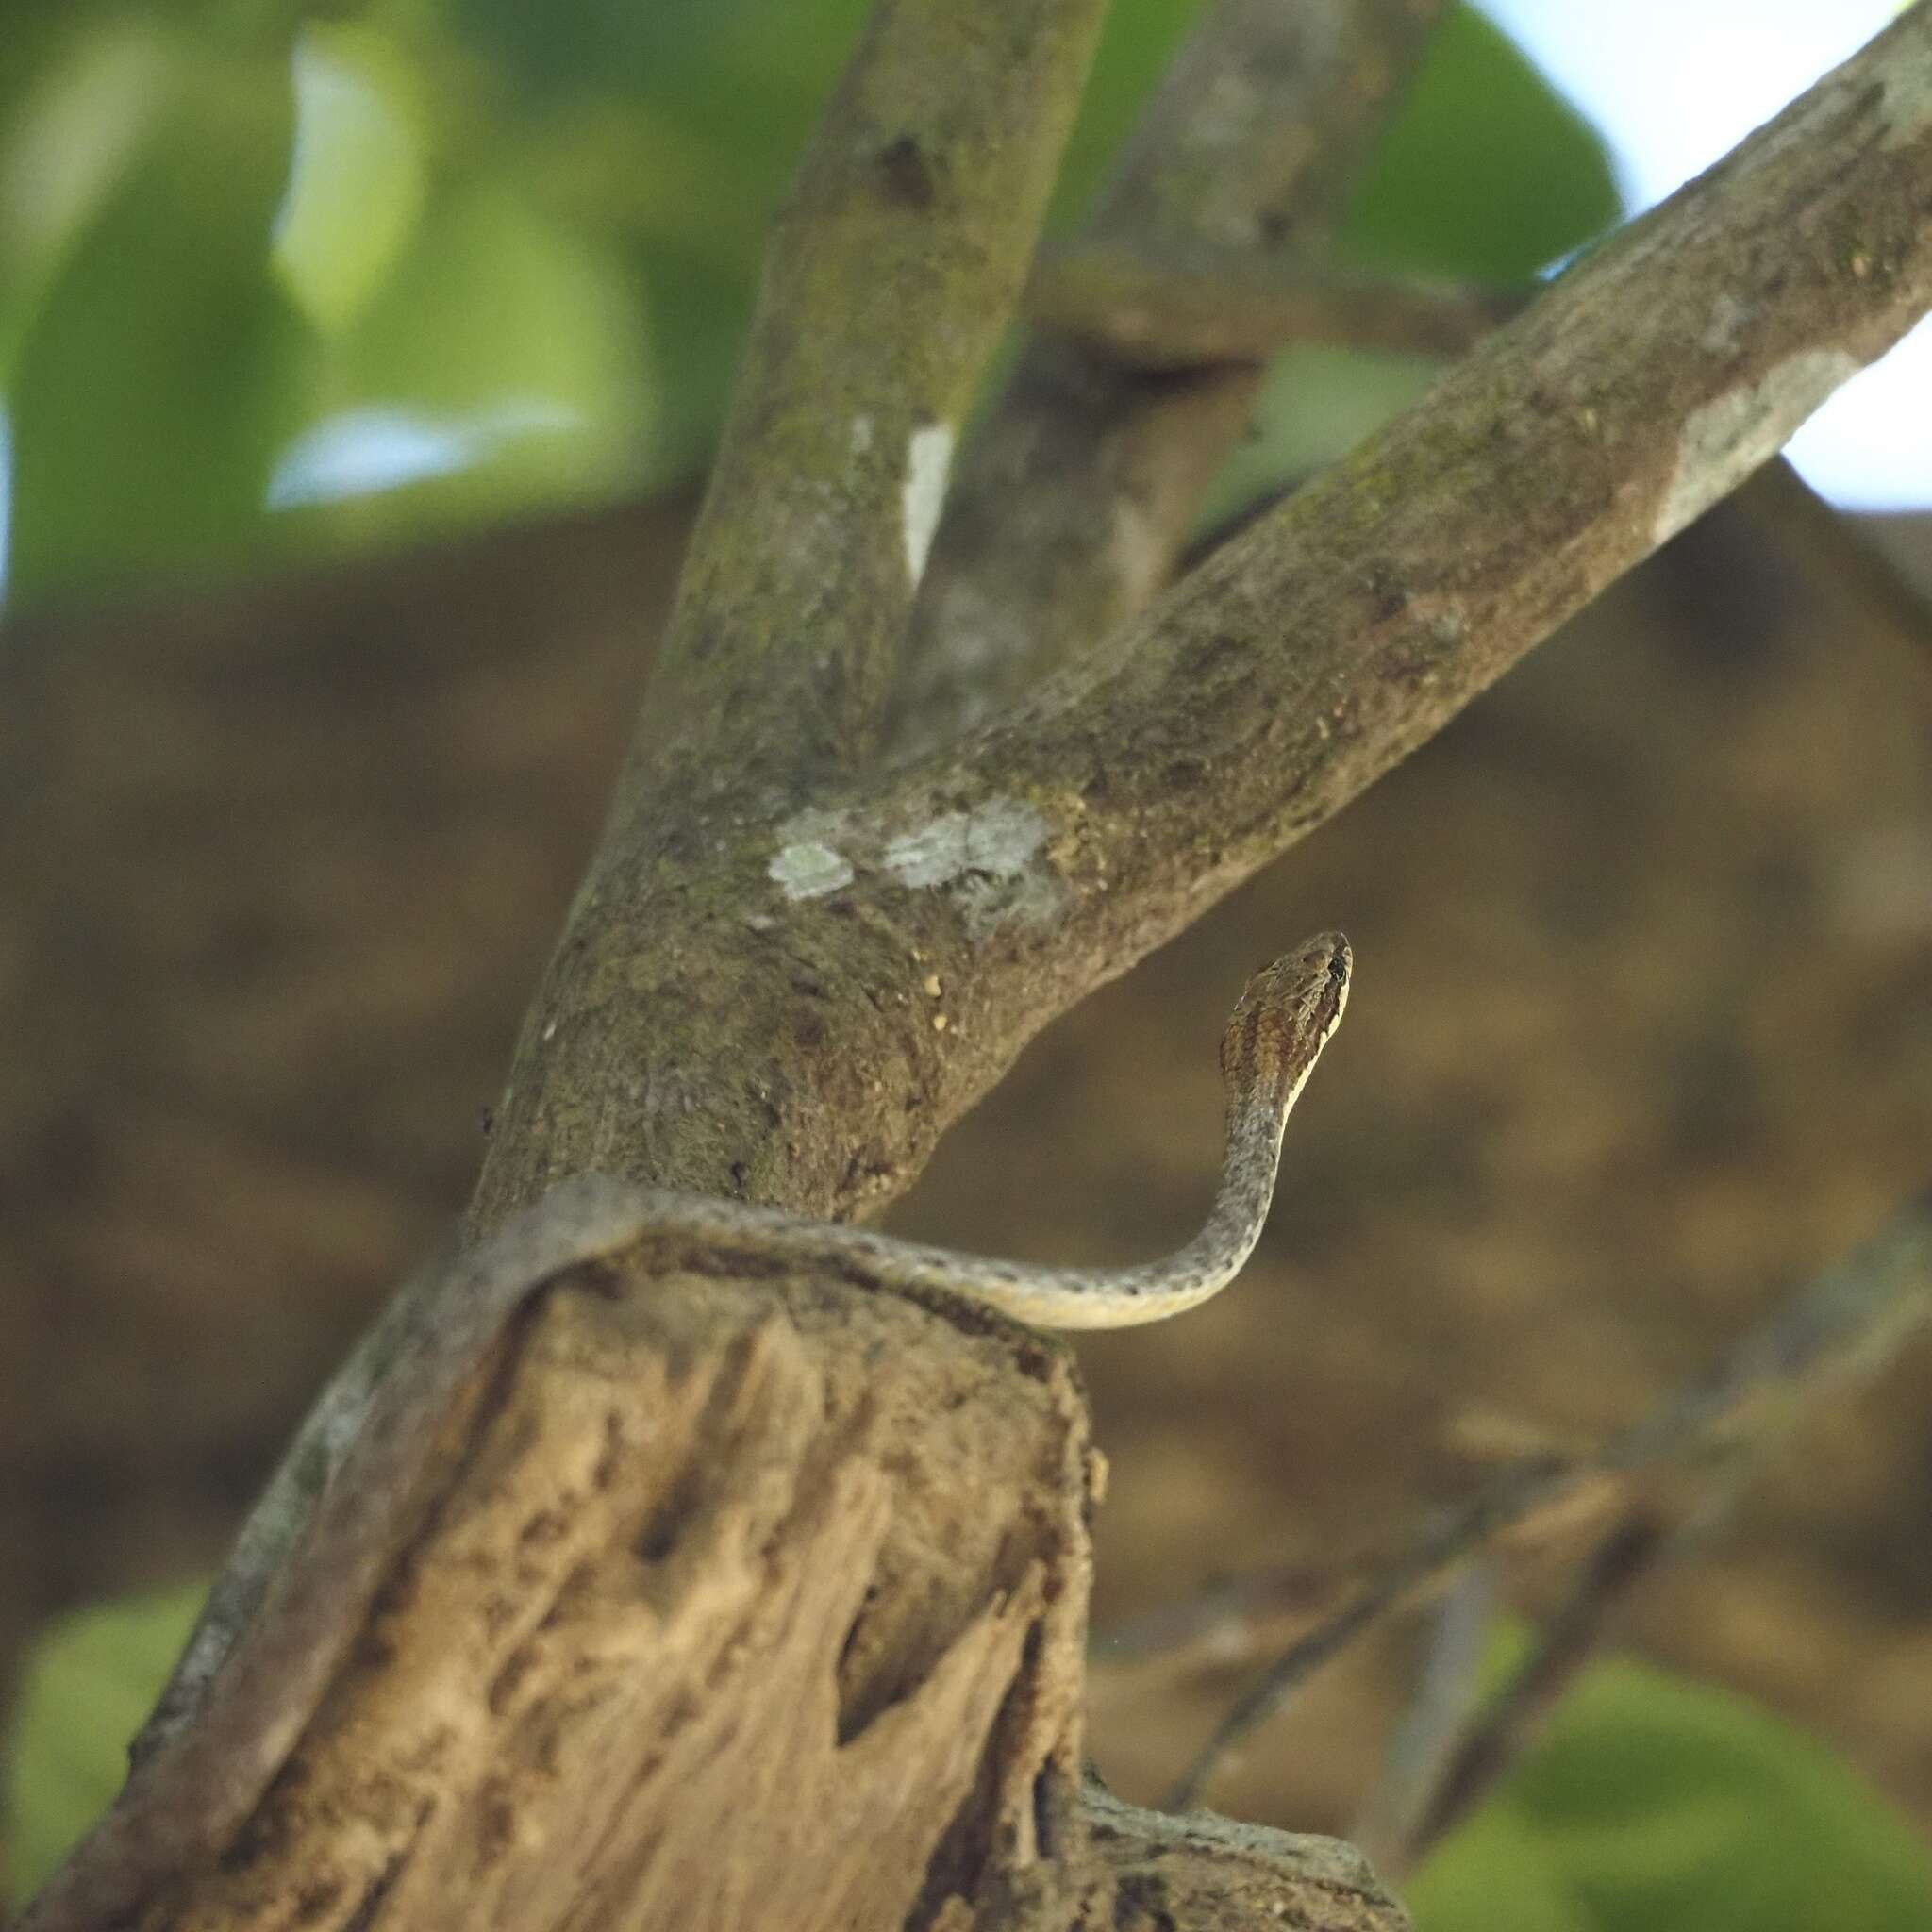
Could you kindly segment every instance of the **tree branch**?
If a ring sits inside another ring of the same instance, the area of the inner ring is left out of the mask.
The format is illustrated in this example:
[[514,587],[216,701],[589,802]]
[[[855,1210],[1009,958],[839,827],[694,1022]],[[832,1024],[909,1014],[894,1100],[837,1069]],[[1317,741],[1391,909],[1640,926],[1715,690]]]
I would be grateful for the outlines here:
[[1132,245],[1097,244],[1049,251],[1037,262],[1026,291],[1026,311],[1037,328],[1070,337],[1133,367],[1172,371],[1222,362],[1265,360],[1291,344],[1311,342],[1454,358],[1525,307],[1528,294],[1437,285],[1341,270],[1315,260],[1257,260],[1242,254],[1208,248],[1172,251],[1158,258]]
[[[1129,367],[1114,344],[1078,345],[1048,336],[1024,353],[995,413],[974,437],[945,514],[895,695],[893,741],[915,751],[953,741],[1057,663],[1094,645],[1141,610],[1166,582],[1208,484],[1248,425],[1263,362],[1280,341],[1221,358],[1197,358],[1191,372]],[[1224,275],[1240,263],[1255,274],[1284,245],[1317,258],[1441,10],[1442,0],[1221,0],[1197,25],[1148,106],[1076,252],[1210,250]]]
[[1408,1915],[1388,1894],[1366,1860],[1353,1847],[1331,1839],[1273,1830],[1199,1811],[1182,1819],[1124,1804],[1090,1776],[1084,1799],[1094,1848],[1115,1877],[1120,1904],[1114,1923],[1124,1928],[1290,1926],[1315,1932],[1409,1932]]
[[1932,123],[1922,77],[1932,54],[1932,12],[1921,4],[1715,169],[1581,261],[1523,317],[1491,337],[1421,404],[1218,553],[1130,630],[1045,686],[967,747],[834,791],[774,825],[747,811],[705,832],[622,831],[584,893],[524,1041],[475,1210],[489,1224],[570,1173],[608,1170],[845,1217],[903,1189],[943,1130],[1053,1015],[1159,943],[1411,751],[1560,622],[1769,458],[1838,383],[1891,344],[1932,302]]
[[[497,1241],[428,1269],[330,1392],[244,1540],[284,1535],[307,1491],[313,1520],[241,1628],[203,1627],[229,1655],[191,1680],[110,1813],[30,1908],[23,1932],[100,1932],[106,1925],[353,1928],[463,1924],[896,1929],[929,1886],[940,1899],[1034,1871],[1042,1929],[1074,1918],[1057,1890],[1089,1882],[1083,1844],[1041,1844],[1039,1814],[1058,1802],[1076,1823],[1079,1657],[1091,1569],[1087,1524],[1097,1469],[1072,1366],[1015,1325],[985,1318],[948,1324],[902,1297],[867,1295],[804,1273],[733,1276],[699,1245],[667,1255],[640,1236],[620,1194],[592,1186],[557,1195]],[[456,1401],[421,1402],[420,1353],[492,1296],[491,1280],[524,1293],[525,1314]],[[353,1526],[389,1515],[397,1536],[358,1537]],[[211,1610],[251,1579],[226,1572]],[[894,1363],[891,1401],[874,1364]]]
[[716,791],[755,774],[773,783],[857,761],[875,738],[894,658],[923,573],[958,426],[1017,297],[1103,16],[1104,0],[1017,0],[991,16],[973,0],[882,0],[818,127],[773,238],[733,405],[644,710],[640,752],[645,763],[670,757],[683,785]]

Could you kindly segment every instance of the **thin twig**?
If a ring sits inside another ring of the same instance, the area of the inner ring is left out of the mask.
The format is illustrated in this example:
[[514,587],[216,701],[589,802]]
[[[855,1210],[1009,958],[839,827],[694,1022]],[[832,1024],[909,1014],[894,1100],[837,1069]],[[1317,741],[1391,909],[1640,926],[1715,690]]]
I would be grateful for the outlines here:
[[1607,1627],[1639,1581],[1652,1573],[1674,1538],[1661,1519],[1638,1511],[1618,1524],[1593,1549],[1568,1595],[1540,1632],[1532,1649],[1437,1768],[1435,1779],[1406,1821],[1407,1829],[1387,1845],[1379,1868],[1396,1875],[1412,1869],[1491,1789],[1530,1746],[1564,1692],[1601,1645]]
[[1342,1607],[1283,1652],[1240,1698],[1173,1790],[1169,1809],[1191,1805],[1226,1758],[1274,1716],[1309,1675],[1392,1608],[1460,1568],[1477,1554],[1593,1484],[1623,1484],[1666,1464],[1714,1458],[1722,1473],[1732,1468],[1740,1452],[1788,1428],[1801,1409],[1827,1391],[1884,1365],[1932,1313],[1932,1195],[1927,1193],[1857,1253],[1806,1287],[1698,1377],[1607,1441],[1596,1455],[1577,1459],[1533,1459],[1506,1469],[1448,1515],[1434,1520],[1356,1590]]
[[1746,1436],[1733,1432],[1707,1453],[1689,1509],[1647,1503],[1626,1510],[1593,1547],[1562,1602],[1540,1630],[1533,1647],[1436,1765],[1433,1789],[1419,1792],[1404,1831],[1390,1834],[1376,1864],[1394,1875],[1410,1870],[1489,1793],[1536,1741],[1560,1697],[1601,1646],[1635,1590],[1669,1561],[1682,1561],[1701,1549],[1782,1444],[1801,1416],[1802,1405],[1792,1402],[1760,1412],[1760,1424]]
[[1322,343],[1454,358],[1522,309],[1530,293],[1480,291],[1356,273],[1300,258],[1262,258],[1247,253],[1198,247],[1154,258],[1141,246],[1099,243],[1048,250],[1036,264],[1026,290],[1025,310],[1036,327],[1068,336],[1133,367],[1174,371],[1222,362],[1263,361],[1295,343]]
[[1473,1564],[1440,1604],[1432,1624],[1426,1653],[1407,1709],[1391,1733],[1382,1774],[1349,1836],[1378,1871],[1393,1874],[1407,1869],[1403,1855],[1441,1786],[1448,1763],[1456,1757],[1480,1696],[1481,1670],[1495,1607],[1496,1580],[1492,1564]]

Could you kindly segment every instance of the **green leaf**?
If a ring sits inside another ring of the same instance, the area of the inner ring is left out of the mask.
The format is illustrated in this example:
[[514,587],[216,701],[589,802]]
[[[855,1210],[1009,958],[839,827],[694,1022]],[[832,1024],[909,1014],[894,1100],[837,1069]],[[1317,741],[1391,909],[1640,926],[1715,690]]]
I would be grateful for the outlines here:
[[331,403],[332,422],[378,456],[385,438],[403,474],[381,496],[358,503],[332,484],[327,464],[331,421],[306,435],[279,467],[274,493],[280,505],[307,505],[296,528],[390,534],[593,496],[636,475],[649,450],[656,405],[640,292],[616,254],[539,212],[507,181],[484,179],[429,204],[408,248],[359,321],[340,339]]
[[14,461],[9,589],[23,594],[206,558],[260,535],[264,489],[275,451],[294,425],[313,367],[311,341],[267,272],[268,230],[285,174],[290,120],[282,63],[200,64],[68,252],[22,341],[10,384]]
[[179,49],[145,20],[120,16],[73,31],[58,47],[42,46],[39,63],[17,44],[8,51],[23,64],[11,70],[15,86],[0,87],[0,101],[7,108],[0,143],[0,374],[5,370],[67,247],[124,175],[175,89]]
[[363,309],[408,239],[423,205],[425,189],[422,87],[405,52],[387,37],[358,25],[307,25],[297,39],[292,60],[296,104],[292,164],[289,187],[276,222],[272,260],[287,290],[308,318],[327,334],[341,331]]
[[1932,1923],[1932,1861],[1915,1833],[1864,1780],[1817,1740],[1738,1697],[1629,1660],[1592,1671],[1567,1704],[1523,1791],[1526,1813],[1557,1845],[1559,1857],[1607,1932],[1663,1925],[1666,1911],[1703,1932],[1776,1932],[1830,1925],[1838,1932],[1920,1932]]
[[12,1894],[22,1898],[43,1884],[71,1845],[106,1807],[125,1776],[125,1747],[147,1715],[207,1594],[198,1584],[138,1596],[72,1615],[50,1626],[27,1653],[6,1755],[8,1783],[4,1807],[12,1826],[15,1854]]
[[1407,1887],[1406,1900],[1419,1932],[1598,1932],[1575,1894],[1545,1837],[1512,1806],[1491,1803],[1444,1841]]
[[1575,1924],[1594,1932],[1922,1932],[1932,1924],[1932,1857],[1906,1821],[1861,1777],[1818,1741],[1736,1696],[1635,1661],[1612,1661],[1591,1670],[1560,1708],[1546,1738],[1471,1824],[1451,1838],[1418,1875],[1412,1895],[1420,1932],[1489,1932],[1524,1847],[1534,1850],[1538,1885],[1553,1882]]
[[1520,282],[1618,220],[1622,206],[1604,144],[1590,125],[1555,92],[1503,32],[1465,5],[1447,14],[1356,199],[1344,238],[1362,258],[1384,265],[1506,286]]

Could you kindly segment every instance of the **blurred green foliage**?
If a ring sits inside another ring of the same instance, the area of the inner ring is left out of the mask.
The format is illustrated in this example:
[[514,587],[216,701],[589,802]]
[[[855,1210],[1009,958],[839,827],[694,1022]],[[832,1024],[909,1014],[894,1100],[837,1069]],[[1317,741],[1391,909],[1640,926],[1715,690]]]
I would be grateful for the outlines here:
[[146,1593],[64,1618],[45,1631],[26,1659],[18,1704],[10,1715],[0,1795],[11,1840],[11,1866],[0,1887],[0,1907],[37,1890],[78,1836],[106,1807],[125,1774],[125,1746],[142,1724],[194,1622],[207,1592],[197,1586]]
[[[1590,1669],[1560,1706],[1547,1734],[1481,1809],[1447,1838],[1407,1890],[1419,1932],[1922,1932],[1932,1924],[1932,1856],[1911,1825],[1854,1771],[1813,1739],[1737,1696],[1634,1660],[1613,1659]],[[1499,1666],[1527,1640],[1512,1631],[1500,1648]]]
[[[714,435],[753,287],[760,238],[814,115],[863,19],[867,0],[340,0],[325,8],[284,0],[70,0],[11,19],[0,79],[0,385],[10,421],[13,469],[8,591],[16,597],[232,559],[285,557],[658,486],[701,466]],[[1599,143],[1486,22],[1453,13],[1363,199],[1354,236],[1361,253],[1455,274],[1513,280],[1612,219],[1615,198]],[[1117,0],[1066,169],[1058,218],[1076,211],[1189,23],[1192,0]],[[1320,412],[1352,424],[1387,403],[1375,375],[1359,403]],[[1339,434],[1284,425],[1295,464]],[[1322,376],[1346,391],[1347,367]]]

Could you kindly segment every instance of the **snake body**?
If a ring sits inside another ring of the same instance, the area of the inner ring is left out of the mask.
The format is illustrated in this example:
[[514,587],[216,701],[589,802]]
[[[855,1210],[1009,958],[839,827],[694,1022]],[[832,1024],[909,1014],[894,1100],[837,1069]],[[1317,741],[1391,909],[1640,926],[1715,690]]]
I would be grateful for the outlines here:
[[1221,1062],[1227,1098],[1225,1144],[1217,1194],[1203,1228],[1178,1251],[1146,1263],[1117,1269],[1058,1268],[974,1256],[752,1206],[667,1191],[645,1191],[639,1201],[651,1234],[715,1256],[721,1264],[750,1261],[824,1273],[891,1291],[961,1296],[1039,1327],[1066,1330],[1125,1327],[1158,1321],[1193,1307],[1215,1294],[1236,1275],[1256,1246],[1270,1208],[1287,1120],[1344,1010],[1352,970],[1352,950],[1340,933],[1323,933],[1277,959],[1249,979],[1223,1033]]
[[1346,1005],[1352,961],[1346,940],[1327,932],[1276,960],[1249,980],[1225,1027],[1220,1055],[1227,1094],[1226,1141],[1216,1199],[1199,1234],[1165,1258],[1118,1270],[1063,1269],[982,1258],[756,1206],[591,1177],[563,1185],[496,1235],[417,1277],[397,1299],[312,1411],[250,1521],[134,1754],[134,1770],[115,1805],[27,1911],[20,1932],[92,1932],[136,1909],[167,1876],[228,1844],[298,1740],[405,1537],[455,1397],[485,1366],[510,1320],[541,1290],[574,1266],[657,1246],[710,1269],[815,1274],[920,1297],[961,1297],[1041,1327],[1077,1329],[1133,1325],[1164,1318],[1204,1302],[1234,1277],[1256,1245],[1271,1202],[1286,1122]]

